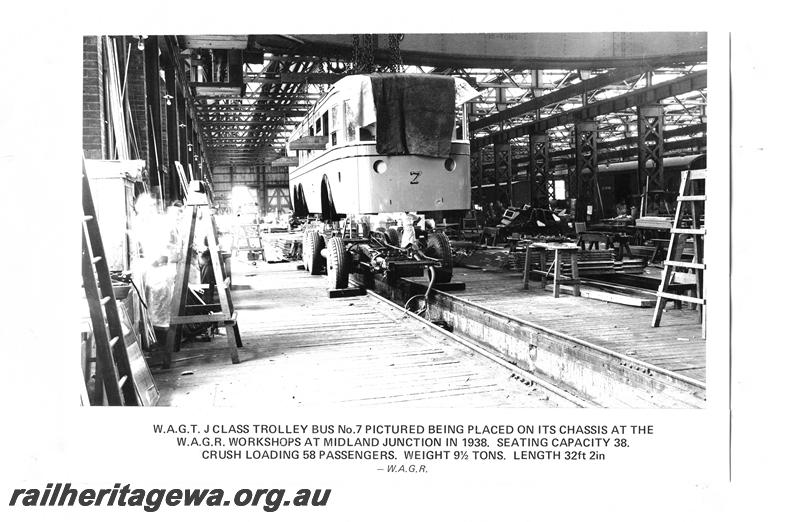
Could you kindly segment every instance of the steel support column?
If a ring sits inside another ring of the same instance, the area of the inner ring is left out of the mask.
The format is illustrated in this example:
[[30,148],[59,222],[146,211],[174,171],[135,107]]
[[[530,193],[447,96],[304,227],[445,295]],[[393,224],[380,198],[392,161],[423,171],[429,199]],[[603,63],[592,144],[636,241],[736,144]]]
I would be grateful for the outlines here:
[[638,107],[638,164],[639,186],[643,195],[641,215],[647,215],[647,211],[652,194],[663,193],[665,189],[664,180],[663,158],[664,148],[664,107],[660,105],[646,105]]
[[183,167],[184,171],[188,177],[188,158],[187,153],[188,149],[187,142],[187,109],[185,97],[179,90],[177,96],[177,100],[175,100],[178,119],[178,160]]
[[186,116],[186,164],[185,168],[187,179],[190,177],[190,171],[193,173],[195,169],[193,157],[194,153],[194,136],[193,121],[187,99]]
[[550,166],[550,146],[548,134],[537,134],[533,133],[529,135],[529,164],[528,173],[530,196],[530,202],[533,207],[538,207],[543,208],[547,206],[549,199],[555,196],[553,175]]
[[[495,171],[496,180],[495,183],[497,188],[502,180],[506,180],[506,206],[513,205],[513,189],[511,181],[512,173],[512,162],[511,147],[509,143],[496,143],[494,147]],[[500,200],[499,190],[496,196]]]
[[[594,207],[597,181],[596,182],[597,168],[597,146],[598,126],[595,121],[582,121],[575,123],[575,141],[576,147],[574,180],[575,192],[569,196],[576,199],[576,221],[590,221],[591,217],[586,207],[590,206]],[[593,210],[592,215],[596,217],[599,213]]]
[[179,199],[179,185],[177,173],[175,167],[175,163],[178,159],[178,119],[176,107],[176,94],[178,87],[176,82],[174,65],[170,62],[164,64],[165,79],[167,94],[167,150],[168,164],[166,168],[168,175],[165,180],[165,194],[169,194],[169,200]]
[[159,48],[158,37],[153,36],[145,40],[145,49],[144,53],[145,63],[145,82],[148,123],[147,127],[148,155],[147,167],[149,174],[149,184],[154,187],[160,185],[159,169],[161,154],[161,103],[159,61]]

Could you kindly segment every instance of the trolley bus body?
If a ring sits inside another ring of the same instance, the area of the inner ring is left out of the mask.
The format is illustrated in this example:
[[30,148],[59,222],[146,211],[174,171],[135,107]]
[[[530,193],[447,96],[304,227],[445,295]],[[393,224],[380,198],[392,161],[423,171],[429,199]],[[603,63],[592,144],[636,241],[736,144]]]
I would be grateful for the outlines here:
[[[324,216],[334,210],[337,215],[358,215],[383,213],[463,210],[470,208],[469,140],[460,138],[466,137],[464,122],[456,118],[449,157],[444,158],[410,154],[402,155],[379,154],[374,132],[375,122],[364,126],[359,125],[358,115],[375,109],[359,107],[358,103],[370,103],[357,89],[340,88],[345,79],[334,85],[289,137],[288,154],[297,153],[298,166],[289,170],[290,189],[295,212],[301,214],[316,214]],[[317,137],[316,150],[292,150],[292,142],[311,136]],[[354,76],[346,79],[351,86],[359,81],[368,81],[370,76]]]
[[[297,154],[297,166],[288,172],[294,212],[299,217],[315,215],[322,219],[307,225],[303,241],[304,264],[312,274],[327,273],[331,291],[348,287],[350,273],[381,274],[390,279],[427,273],[430,279],[429,292],[434,283],[445,284],[451,281],[453,263],[451,247],[447,236],[431,227],[414,225],[411,213],[464,210],[470,207],[470,185],[468,127],[463,110],[461,122],[456,116],[457,107],[478,94],[461,79],[415,75],[352,75],[338,82],[315,106],[290,136],[286,155]],[[342,217],[364,217],[367,225],[377,214],[395,214],[404,215],[405,229],[392,227],[369,230],[369,226],[354,234],[347,219],[343,228],[338,221]]]

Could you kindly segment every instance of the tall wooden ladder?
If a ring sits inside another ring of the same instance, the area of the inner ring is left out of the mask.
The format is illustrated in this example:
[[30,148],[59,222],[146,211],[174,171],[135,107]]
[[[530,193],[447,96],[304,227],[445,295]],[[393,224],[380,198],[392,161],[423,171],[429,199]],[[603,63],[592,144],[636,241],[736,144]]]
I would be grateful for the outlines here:
[[89,182],[84,163],[82,197],[83,202],[82,273],[84,290],[89,308],[93,334],[96,348],[96,386],[100,388],[99,397],[105,396],[105,403],[114,406],[126,405],[131,406],[139,405],[124,339],[124,333],[117,306]]
[[[222,323],[226,329],[227,341],[229,347],[232,363],[239,363],[238,347],[243,347],[231,295],[231,279],[224,273],[224,262],[218,244],[218,231],[212,214],[207,211],[209,207],[206,184],[201,181],[191,181],[184,212],[191,208],[191,217],[186,219],[184,232],[182,235],[183,247],[179,258],[172,299],[170,324],[162,360],[162,368],[170,368],[172,351],[179,347],[183,324],[193,324]],[[210,311],[208,305],[196,306],[187,305],[186,301],[189,294],[189,276],[196,226],[200,217],[207,230],[203,232],[206,236],[220,302],[220,311]]]
[[[666,300],[674,300],[678,308],[682,302],[689,302],[693,308],[700,307],[699,321],[702,325],[702,338],[706,338],[706,300],[704,292],[704,273],[706,266],[704,259],[704,242],[706,230],[704,224],[704,204],[706,200],[705,190],[698,187],[706,181],[706,169],[683,172],[676,206],[675,219],[671,229],[671,234],[667,254],[657,295],[657,299],[651,327],[659,327]],[[693,242],[693,255],[691,261],[684,261],[681,256],[690,238]],[[686,295],[675,293],[674,286],[694,285],[693,295]],[[688,223],[688,228],[680,228]]]

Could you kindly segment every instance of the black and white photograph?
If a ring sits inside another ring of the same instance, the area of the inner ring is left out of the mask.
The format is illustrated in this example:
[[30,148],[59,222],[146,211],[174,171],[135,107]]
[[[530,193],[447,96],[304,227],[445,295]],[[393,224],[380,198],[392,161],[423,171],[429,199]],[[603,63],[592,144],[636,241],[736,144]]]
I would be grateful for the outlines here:
[[16,5],[0,22],[4,34],[0,166],[4,176],[4,331],[2,520],[276,519],[285,520],[644,520],[792,519],[797,458],[793,334],[794,133],[778,88],[797,84],[791,17],[767,3],[745,10],[679,1],[659,6],[632,2],[548,4],[317,2],[283,3],[151,2]]
[[203,35],[85,36],[83,53],[84,283],[88,305],[81,353],[89,405],[232,406],[262,400],[293,405],[398,405],[414,407],[618,407],[703,408],[706,396],[705,260],[707,159],[707,35],[701,32],[647,33],[566,33]]

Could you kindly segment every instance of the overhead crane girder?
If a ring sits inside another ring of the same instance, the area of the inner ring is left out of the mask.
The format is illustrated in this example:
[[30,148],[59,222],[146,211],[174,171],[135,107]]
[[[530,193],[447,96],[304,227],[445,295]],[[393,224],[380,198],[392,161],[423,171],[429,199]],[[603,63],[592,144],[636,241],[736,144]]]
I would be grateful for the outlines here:
[[[404,34],[400,47],[404,64],[453,67],[493,67],[560,68],[568,64],[572,68],[588,69],[614,67],[640,63],[644,60],[668,58],[673,61],[696,61],[707,53],[707,35],[703,32],[576,32],[572,33],[520,33]],[[251,41],[267,51],[333,58],[349,59],[352,55],[352,34],[296,34],[292,35],[250,35]],[[393,57],[388,44],[388,34],[377,35],[378,43],[374,52],[375,63],[389,62]]]

